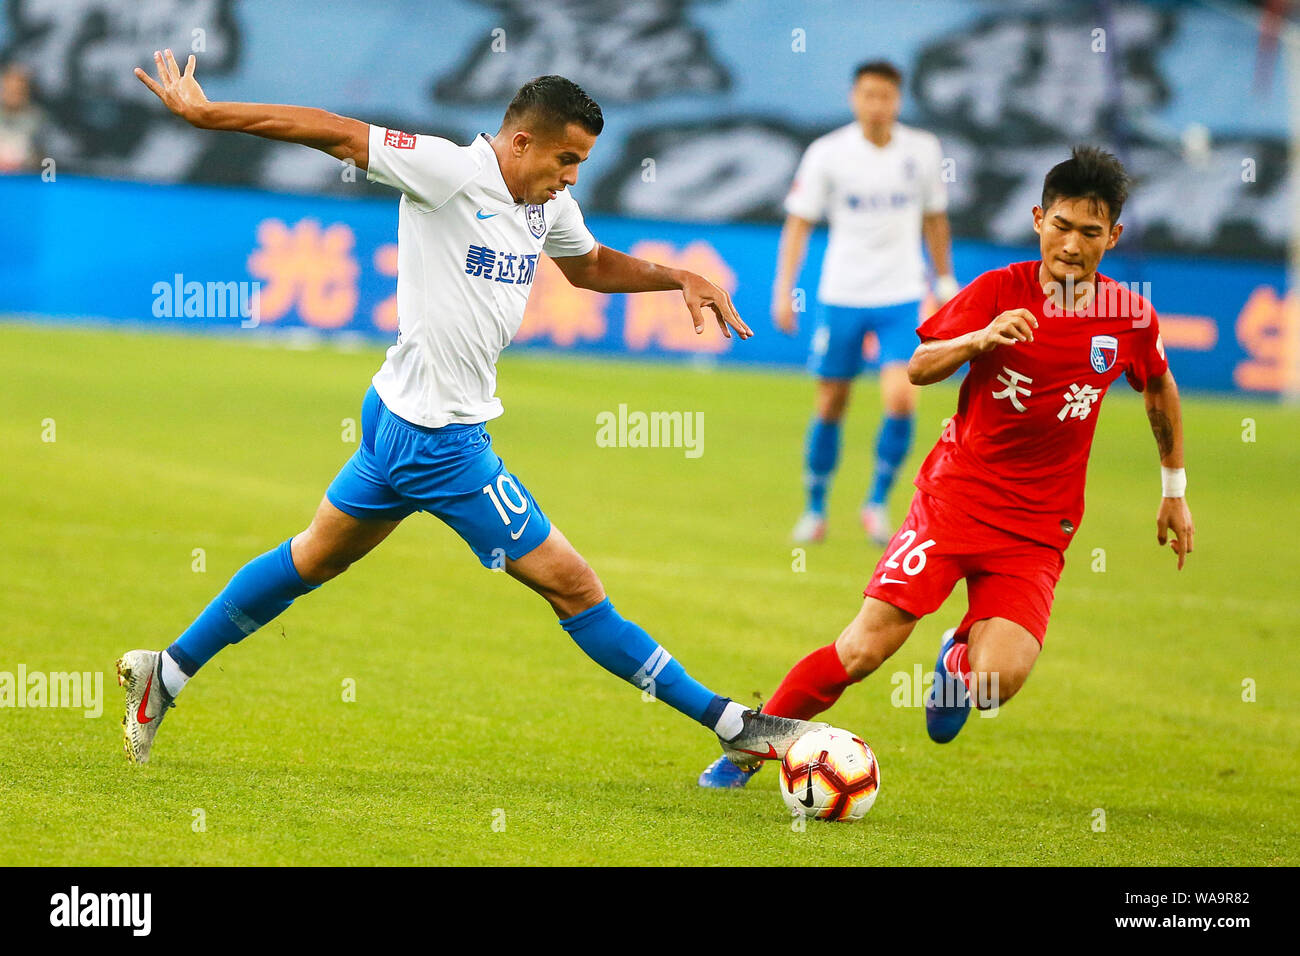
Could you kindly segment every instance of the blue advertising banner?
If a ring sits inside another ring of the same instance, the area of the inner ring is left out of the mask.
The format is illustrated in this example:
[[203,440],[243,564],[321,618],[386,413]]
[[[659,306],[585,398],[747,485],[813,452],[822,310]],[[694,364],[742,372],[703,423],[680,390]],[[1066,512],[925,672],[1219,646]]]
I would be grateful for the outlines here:
[[[196,330],[266,334],[277,329],[304,329],[390,340],[396,335],[396,201],[303,197],[224,187],[139,184],[61,176],[53,183],[33,175],[0,177],[0,313],[150,323]],[[773,223],[689,224],[593,216],[587,221],[600,242],[638,256],[700,273],[727,288],[756,335],[752,340],[724,339],[715,328],[697,337],[677,292],[609,296],[571,287],[543,256],[524,323],[512,348],[544,347],[586,353],[796,366],[804,362],[817,313],[812,291],[824,244],[824,230],[815,234],[801,283],[810,293],[797,336],[785,336],[773,327],[767,313],[779,230]],[[1121,244],[1103,263],[1104,273],[1134,286],[1155,304],[1175,372],[1184,388],[1274,395],[1285,387],[1297,301],[1285,292],[1285,270],[1278,264],[1156,256],[1124,257]],[[957,241],[954,251],[956,274],[964,283],[986,270],[1037,256],[1035,247]]]
[[196,57],[196,76],[213,100],[284,103],[319,107],[387,127],[468,142],[480,131],[494,132],[518,86],[539,74],[560,73],[582,86],[604,109],[606,128],[584,169],[583,204],[588,213],[688,222],[776,222],[799,157],[813,139],[851,120],[848,93],[857,64],[886,57],[905,73],[901,121],[937,134],[952,171],[948,211],[957,235],[1003,244],[1033,242],[1022,205],[1074,143],[1102,145],[1117,153],[1140,184],[1126,210],[1152,252],[1282,260],[1289,234],[1287,56],[1268,55],[1265,24],[1247,5],[1159,0],[842,0],[820,3],[762,0],[368,0],[78,0],[0,0],[0,60],[26,71],[41,122],[27,163],[57,162],[59,172],[146,181],[218,183],[311,194],[380,196],[382,187],[345,181],[330,157],[260,138],[215,136],[173,118],[131,73],[163,45]]

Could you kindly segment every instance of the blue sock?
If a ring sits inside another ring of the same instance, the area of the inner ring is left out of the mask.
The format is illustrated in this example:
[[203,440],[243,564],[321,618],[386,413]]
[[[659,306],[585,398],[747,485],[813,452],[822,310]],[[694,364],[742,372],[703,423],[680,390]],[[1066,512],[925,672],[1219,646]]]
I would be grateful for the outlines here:
[[559,623],[584,652],[607,671],[650,693],[658,699],[711,729],[715,728],[729,700],[713,693],[690,677],[679,663],[638,625],[622,618],[607,597],[598,604]]
[[886,416],[881,423],[877,438],[875,472],[867,503],[871,505],[881,505],[885,503],[895,480],[897,472],[910,448],[913,434],[914,416]]
[[807,432],[805,454],[805,481],[808,498],[808,511],[823,515],[826,510],[826,497],[829,483],[837,464],[840,448],[840,423],[836,421],[826,421],[814,416]]
[[319,586],[305,584],[292,562],[291,539],[249,562],[234,575],[223,590],[166,651],[189,677],[224,647],[238,642],[282,613],[295,599]]

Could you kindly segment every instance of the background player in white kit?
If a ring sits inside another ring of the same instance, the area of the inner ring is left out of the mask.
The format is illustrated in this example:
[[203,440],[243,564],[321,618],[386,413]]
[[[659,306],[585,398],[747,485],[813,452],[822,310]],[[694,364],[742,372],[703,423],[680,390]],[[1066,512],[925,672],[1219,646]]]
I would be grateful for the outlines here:
[[573,285],[604,292],[680,290],[699,334],[708,308],[725,335],[751,336],[725,291],[699,276],[623,255],[594,241],[570,192],[604,122],[599,106],[563,76],[540,76],[518,90],[495,137],[482,134],[470,145],[382,128],[313,108],[208,101],[194,78],[194,56],[182,74],[168,51],[154,54],[159,80],[138,69],[134,73],[176,114],[201,129],[240,131],[311,146],[367,170],[367,178],[401,189],[398,236],[398,335],[362,404],[362,444],[331,484],[308,529],[243,566],[185,632],[164,651],[130,650],[118,663],[119,681],[126,687],[125,744],[129,760],[147,762],[158,725],[189,678],[222,648],[240,641],[377,546],[408,514],[427,510],[455,529],[485,565],[503,569],[547,599],[572,639],[601,666],[712,729],[739,766],[781,756],[811,724],[754,712],[700,685],[640,627],[615,612],[597,576],[496,454],[483,423],[503,413],[495,392],[495,363],[521,324],[538,257],[547,253]]
[[884,505],[912,441],[915,389],[908,380],[906,366],[912,354],[926,280],[921,245],[923,237],[936,277],[934,292],[941,305],[958,292],[952,272],[946,189],[942,176],[940,142],[933,134],[899,124],[902,75],[891,63],[876,60],[857,67],[849,101],[856,120],[817,139],[807,149],[785,202],[787,218],[783,227],[772,304],[773,322],[788,334],[797,330],[793,293],[814,224],[825,217],[830,233],[817,292],[818,318],[809,363],[818,380],[815,411],[806,439],[804,476],[808,503],[792,534],[797,542],[821,541],[826,532],[826,495],[839,458],[841,425],[853,380],[863,368],[864,336],[874,331],[880,346],[879,364],[884,416],[876,440],[874,474],[862,506],[862,523],[871,540],[882,547],[894,533]]

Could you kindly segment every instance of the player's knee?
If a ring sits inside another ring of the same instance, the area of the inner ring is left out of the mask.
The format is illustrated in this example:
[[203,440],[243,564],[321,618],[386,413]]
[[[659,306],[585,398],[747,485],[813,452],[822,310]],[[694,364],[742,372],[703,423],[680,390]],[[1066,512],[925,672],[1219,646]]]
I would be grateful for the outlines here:
[[818,409],[818,418],[823,421],[830,422],[837,422],[841,421],[845,414],[847,402],[842,400],[832,402],[822,403]]
[[902,372],[882,377],[882,403],[884,412],[891,417],[906,417],[914,414],[917,402],[917,389],[911,385],[906,375],[905,367],[899,366]]
[[864,678],[879,668],[889,656],[882,648],[879,642],[873,641],[869,632],[849,627],[836,641],[836,649],[847,673],[856,680]]
[[1008,701],[1023,687],[1030,669],[1011,664],[997,669],[977,670],[972,671],[969,686],[976,707],[983,710],[995,709]]
[[907,417],[915,414],[916,400],[914,395],[909,386],[908,390],[900,390],[895,394],[888,394],[884,396],[884,410],[890,417]]
[[307,584],[318,585],[337,577],[348,569],[355,559],[353,555],[335,551],[323,547],[310,528],[294,538],[291,547],[292,560],[299,575]]
[[318,557],[300,564],[295,559],[295,566],[301,578],[308,584],[317,585],[322,584],[342,574],[350,567],[352,562],[330,557]]
[[580,557],[575,556],[575,560],[560,572],[548,596],[557,613],[563,618],[571,617],[594,606],[606,597],[603,585],[593,569]]
[[830,384],[824,383],[818,394],[817,409],[818,417],[824,421],[839,421],[845,413],[849,398],[849,389],[847,383],[840,383]]

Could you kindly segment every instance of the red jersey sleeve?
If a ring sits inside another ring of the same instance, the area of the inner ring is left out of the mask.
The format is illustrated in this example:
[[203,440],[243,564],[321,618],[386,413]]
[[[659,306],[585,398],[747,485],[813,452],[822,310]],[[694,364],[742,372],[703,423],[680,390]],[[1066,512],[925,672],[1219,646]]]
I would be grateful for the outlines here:
[[917,329],[917,333],[922,342],[935,339],[950,339],[986,327],[997,313],[998,294],[1001,288],[1004,270],[995,270],[983,273],[922,323]]
[[1143,334],[1138,337],[1136,353],[1131,359],[1125,373],[1129,384],[1137,391],[1144,390],[1148,382],[1163,375],[1168,368],[1168,364],[1159,328],[1159,321],[1154,309],[1147,304],[1146,308],[1150,318],[1148,326],[1142,330]]

